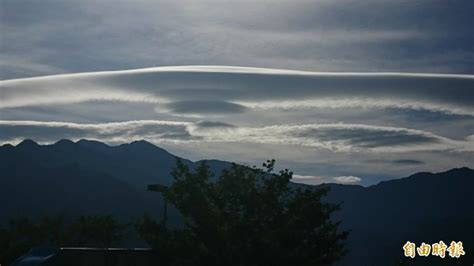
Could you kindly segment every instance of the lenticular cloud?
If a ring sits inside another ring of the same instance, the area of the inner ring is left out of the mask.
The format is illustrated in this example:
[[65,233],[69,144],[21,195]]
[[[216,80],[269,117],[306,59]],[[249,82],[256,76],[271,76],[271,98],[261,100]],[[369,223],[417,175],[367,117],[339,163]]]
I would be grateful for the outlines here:
[[248,109],[280,109],[335,108],[394,108],[424,110],[453,114],[474,116],[474,91],[474,75],[436,74],[388,73],[326,73],[254,68],[208,66],[190,66],[188,67],[163,67],[133,70],[71,74],[0,81],[0,108],[77,103],[94,100],[98,101],[105,100],[160,103],[164,106],[163,111],[184,115],[225,112],[240,113]]

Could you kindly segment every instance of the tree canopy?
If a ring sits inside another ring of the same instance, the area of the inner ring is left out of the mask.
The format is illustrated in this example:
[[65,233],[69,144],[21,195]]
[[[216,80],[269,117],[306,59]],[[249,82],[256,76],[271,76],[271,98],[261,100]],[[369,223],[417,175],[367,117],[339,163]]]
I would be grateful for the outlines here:
[[277,173],[273,171],[275,160],[270,160],[263,164],[263,169],[255,167],[251,168],[234,164],[230,169],[223,171],[216,180],[208,165],[204,161],[194,172],[178,159],[177,166],[172,173],[175,182],[164,192],[164,197],[180,212],[185,222],[185,226],[172,228],[164,222],[156,222],[148,216],[144,216],[136,225],[143,238],[159,252],[163,264],[170,265],[330,265],[345,254],[344,241],[349,233],[338,230],[339,223],[331,221],[330,216],[339,206],[322,202],[320,198],[327,193],[327,189],[291,184],[292,172],[286,169]]

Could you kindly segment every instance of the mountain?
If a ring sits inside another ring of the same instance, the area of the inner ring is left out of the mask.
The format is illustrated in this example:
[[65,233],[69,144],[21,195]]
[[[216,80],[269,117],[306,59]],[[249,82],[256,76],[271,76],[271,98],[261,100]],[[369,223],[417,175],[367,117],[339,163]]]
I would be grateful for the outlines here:
[[[145,212],[160,215],[162,206],[162,198],[159,193],[147,191],[147,185],[157,183],[168,185],[172,182],[170,172],[176,163],[177,157],[158,147],[145,141],[138,141],[117,146],[109,146],[101,142],[85,140],[74,142],[67,140],[61,140],[51,145],[40,145],[31,140],[26,140],[15,146],[7,144],[0,147],[0,202],[9,202],[0,206],[0,223],[5,222],[13,217],[51,215],[56,213],[72,216],[80,214],[110,213],[122,219],[133,218],[137,217]],[[211,159],[208,163],[213,171],[218,172],[232,164]],[[180,158],[186,165],[192,168],[196,167],[199,163]],[[177,213],[170,210],[170,220],[177,219]]]
[[453,259],[448,256],[443,259],[436,257],[410,259],[408,265],[471,265],[474,261],[474,196],[473,192],[474,184],[474,170],[467,168],[458,168],[440,173],[418,173],[406,178],[387,181],[368,187],[332,184],[328,185],[331,189],[325,200],[335,203],[341,203],[341,211],[335,214],[333,218],[342,222],[342,228],[351,230],[348,242],[350,251],[338,265],[393,265],[395,258],[402,258],[402,246],[408,241],[419,244],[423,242],[431,244],[442,240],[449,246],[451,241],[462,241],[467,254],[459,259]]
[[[162,199],[159,193],[146,191],[146,185],[152,183],[171,184],[170,173],[176,162],[177,157],[146,141],[138,141],[117,146],[110,146],[97,141],[81,140],[77,142],[63,140],[51,145],[40,145],[30,140],[25,140],[16,146],[4,145],[0,147],[0,203],[0,224],[14,217],[58,214],[75,215],[109,213],[127,221],[148,212],[158,217],[161,213]],[[334,215],[333,219],[342,221],[341,228],[351,231],[347,244],[350,251],[338,265],[395,265],[403,256],[402,246],[406,241],[432,243],[442,240],[449,245],[452,240],[463,241],[466,255],[458,259],[430,257],[407,260],[408,265],[446,264],[453,265],[472,265],[474,246],[474,217],[473,204],[474,170],[467,168],[460,168],[441,173],[419,173],[405,178],[387,181],[368,187],[353,185],[323,184],[331,189],[325,200],[333,203],[341,203],[341,210]],[[216,173],[230,166],[229,162],[210,160],[211,170]],[[169,217],[172,222],[179,222],[177,213],[170,210]],[[184,163],[193,169],[199,163],[180,158]]]

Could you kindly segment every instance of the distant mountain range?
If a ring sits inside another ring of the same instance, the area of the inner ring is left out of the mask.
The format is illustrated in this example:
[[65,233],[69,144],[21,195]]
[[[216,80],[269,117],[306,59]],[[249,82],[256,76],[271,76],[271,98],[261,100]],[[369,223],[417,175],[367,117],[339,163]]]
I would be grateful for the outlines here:
[[[40,145],[31,140],[26,140],[15,146],[6,144],[0,147],[0,202],[8,202],[0,206],[0,223],[11,217],[32,216],[57,213],[72,216],[82,214],[108,213],[125,220],[138,217],[146,211],[157,215],[161,215],[162,197],[157,193],[147,191],[147,184],[157,183],[167,185],[172,182],[171,171],[176,164],[177,157],[158,147],[146,141],[138,141],[117,146],[109,146],[101,142],[85,140],[74,142],[67,140],[61,140],[52,145]],[[207,161],[213,171],[218,172],[232,164],[215,160]],[[199,163],[180,158],[186,164],[193,169]],[[172,211],[169,218],[173,219]]]
[[454,169],[440,173],[418,173],[405,178],[387,181],[368,187],[349,185],[330,184],[331,190],[326,199],[331,202],[343,202],[341,211],[336,214],[334,219],[342,221],[341,227],[352,230],[348,242],[350,252],[343,260],[340,265],[393,265],[393,258],[401,258],[403,245],[408,241],[419,244],[423,242],[431,244],[442,240],[449,246],[451,241],[463,241],[466,255],[462,260],[449,258],[441,259],[437,257],[410,259],[406,265],[474,265],[474,170],[465,167]]
[[[99,214],[110,214],[129,221],[147,212],[160,216],[163,201],[160,194],[146,191],[146,186],[151,183],[170,184],[172,180],[170,173],[176,162],[177,157],[146,141],[138,141],[117,146],[109,146],[98,141],[81,140],[77,142],[62,140],[52,145],[40,145],[31,140],[26,140],[15,146],[7,144],[0,147],[0,224],[14,217],[32,217],[62,213],[66,215]],[[441,173],[418,173],[406,178],[387,181],[368,187],[349,185],[327,184],[331,189],[325,200],[335,203],[342,203],[342,209],[332,218],[342,221],[342,228],[352,230],[348,242],[349,254],[337,265],[395,265],[403,256],[402,247],[406,241],[432,243],[442,240],[448,244],[453,240],[463,241],[466,255],[459,259],[430,257],[407,260],[408,265],[473,265],[474,261],[474,170],[467,168],[458,168]],[[217,173],[230,166],[228,161],[208,160],[211,170]],[[193,168],[199,163],[180,158],[184,163]],[[178,222],[177,213],[170,212],[170,220]]]

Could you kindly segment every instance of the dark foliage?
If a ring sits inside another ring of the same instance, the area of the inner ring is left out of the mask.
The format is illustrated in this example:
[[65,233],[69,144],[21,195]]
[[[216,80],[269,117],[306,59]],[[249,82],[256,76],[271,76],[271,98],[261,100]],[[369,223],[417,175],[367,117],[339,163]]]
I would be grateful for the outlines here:
[[71,222],[67,222],[62,217],[44,218],[39,221],[35,221],[25,218],[11,220],[8,225],[0,228],[0,263],[8,265],[16,258],[24,254],[33,247],[42,246],[56,246],[54,247],[67,246],[110,247],[119,243],[123,238],[127,225],[121,224],[111,216],[106,215],[104,216],[81,216],[75,221]]
[[321,202],[321,197],[327,193],[327,189],[317,189],[313,187],[295,188],[288,185],[293,173],[286,170],[273,173],[274,160],[264,163],[264,169],[250,168],[234,164],[229,170],[224,170],[218,179],[213,181],[210,169],[204,161],[195,171],[190,171],[187,166],[179,161],[173,172],[174,182],[164,194],[165,198],[181,212],[186,225],[182,228],[169,228],[165,222],[155,222],[148,216],[144,216],[138,223],[137,228],[144,239],[161,253],[162,263],[168,265],[330,265],[345,254],[344,242],[348,234],[337,229],[339,224],[330,220],[331,214],[339,208],[335,205]]

